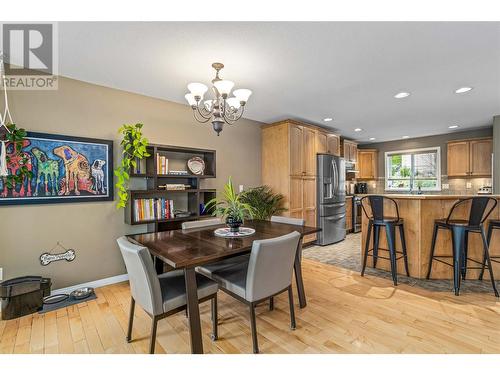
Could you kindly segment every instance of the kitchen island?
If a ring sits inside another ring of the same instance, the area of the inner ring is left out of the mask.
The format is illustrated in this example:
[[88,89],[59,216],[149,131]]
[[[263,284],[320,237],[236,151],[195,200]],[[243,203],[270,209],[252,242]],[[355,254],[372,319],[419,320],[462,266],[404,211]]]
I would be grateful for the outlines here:
[[[434,225],[434,220],[447,217],[452,206],[460,199],[472,197],[471,195],[423,195],[401,194],[382,194],[393,199],[398,203],[400,217],[404,219],[404,225],[410,276],[421,279],[425,278],[428,270],[431,244]],[[435,251],[435,255],[452,255],[452,244],[450,230],[439,230]],[[483,247],[480,234],[473,233],[469,235],[469,257],[482,262],[483,252]],[[434,261],[432,270],[431,279],[453,279],[453,269],[439,262]],[[490,255],[500,255],[500,230],[494,230],[490,246]],[[362,237],[361,256],[363,260],[367,230],[368,218],[363,213],[362,218]],[[388,252],[381,250],[388,249],[384,227],[380,233],[379,255],[388,257]],[[487,195],[496,199],[499,204],[488,219],[500,219],[500,195]],[[453,218],[465,219],[469,208],[465,205],[456,211]],[[390,261],[378,258],[377,268],[390,271]],[[389,200],[384,208],[385,216],[396,216],[395,210]],[[478,279],[479,270],[469,270],[467,274],[467,279]],[[500,263],[493,263],[493,268],[496,279],[500,279]],[[404,275],[403,258],[397,261],[398,274]],[[401,250],[400,234],[396,234],[397,251]],[[368,257],[367,268],[373,266],[372,257]],[[370,215],[368,200],[364,200],[365,207]],[[485,272],[485,280],[488,280],[488,272]],[[478,266],[470,262],[468,266]],[[485,224],[485,230],[487,230],[488,220]],[[370,240],[370,249],[374,246]]]

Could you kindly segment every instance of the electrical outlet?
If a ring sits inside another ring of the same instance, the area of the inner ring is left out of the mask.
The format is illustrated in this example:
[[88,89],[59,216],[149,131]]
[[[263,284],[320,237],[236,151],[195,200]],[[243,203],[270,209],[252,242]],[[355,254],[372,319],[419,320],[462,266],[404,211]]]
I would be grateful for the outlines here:
[[449,188],[449,184],[442,184],[442,189],[448,190]]
[[244,188],[244,185],[239,185],[239,191],[240,193],[243,192]]
[[466,185],[466,189],[471,189],[472,187],[472,183],[471,182],[467,182]]

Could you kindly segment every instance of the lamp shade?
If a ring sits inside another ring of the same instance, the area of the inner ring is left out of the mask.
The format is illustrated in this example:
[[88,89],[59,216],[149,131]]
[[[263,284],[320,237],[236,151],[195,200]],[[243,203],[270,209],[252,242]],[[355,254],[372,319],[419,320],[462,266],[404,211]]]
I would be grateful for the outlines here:
[[194,98],[193,94],[189,93],[188,92],[185,96],[186,99],[190,106],[196,106],[197,104],[196,100]]
[[214,82],[214,85],[221,95],[228,95],[231,91],[234,85],[234,82],[227,80],[220,80]]
[[226,100],[226,102],[229,106],[230,107],[234,107],[235,110],[237,110],[239,109],[241,105],[240,104],[240,100],[235,97],[231,97]]
[[241,102],[245,102],[245,104],[248,100],[248,99],[252,93],[252,91],[248,89],[238,89],[233,92],[234,96]]
[[187,86],[193,96],[203,98],[204,95],[208,88],[207,86],[201,83],[191,83]]

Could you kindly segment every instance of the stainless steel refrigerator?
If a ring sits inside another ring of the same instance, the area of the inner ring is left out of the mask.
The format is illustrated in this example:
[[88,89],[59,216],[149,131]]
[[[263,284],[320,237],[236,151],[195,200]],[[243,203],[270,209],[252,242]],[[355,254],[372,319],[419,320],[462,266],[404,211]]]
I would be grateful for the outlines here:
[[323,246],[344,240],[346,235],[346,221],[345,160],[340,157],[327,154],[317,154],[317,172],[318,178],[317,183],[317,225],[323,230],[318,234],[316,243]]

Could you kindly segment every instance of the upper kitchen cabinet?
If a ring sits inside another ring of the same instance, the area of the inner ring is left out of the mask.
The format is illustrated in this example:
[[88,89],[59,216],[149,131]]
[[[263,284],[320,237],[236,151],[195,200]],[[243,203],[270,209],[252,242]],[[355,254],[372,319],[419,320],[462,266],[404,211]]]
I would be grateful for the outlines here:
[[334,134],[328,134],[327,137],[327,153],[338,156],[340,156],[340,138],[338,135]]
[[322,130],[316,130],[316,153],[325,153],[340,156],[341,152],[340,147],[340,138],[337,134],[328,133]]
[[316,136],[316,147],[317,153],[328,153],[328,147],[327,140],[328,134],[322,131],[317,131]]
[[354,142],[347,140],[344,139],[342,142],[342,156],[347,162],[356,163],[357,161],[357,144]]
[[449,142],[447,146],[447,171],[448,177],[489,177],[492,173],[492,138],[483,138],[481,139],[476,139],[453,141]]
[[375,149],[359,149],[357,153],[357,162],[358,174],[357,178],[360,180],[372,180],[377,178],[377,167],[378,151]]

